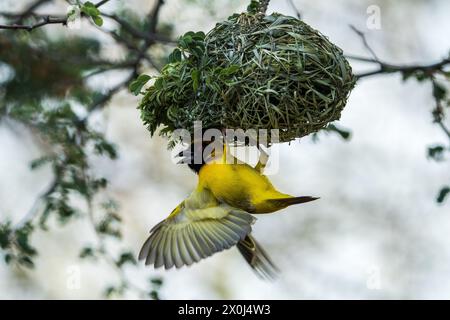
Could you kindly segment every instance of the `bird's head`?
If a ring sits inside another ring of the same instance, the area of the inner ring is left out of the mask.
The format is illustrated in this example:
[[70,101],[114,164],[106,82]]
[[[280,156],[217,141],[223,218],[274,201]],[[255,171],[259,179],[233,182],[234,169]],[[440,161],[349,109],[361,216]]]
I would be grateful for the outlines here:
[[[189,168],[197,174],[198,174],[202,167],[206,164],[214,160],[216,156],[220,156],[221,154],[216,153],[216,150],[223,150],[223,142],[216,146],[214,141],[198,141],[190,144],[186,149],[182,151],[177,155],[180,159],[177,164],[187,164]],[[210,151],[205,154],[205,151],[208,146]]]

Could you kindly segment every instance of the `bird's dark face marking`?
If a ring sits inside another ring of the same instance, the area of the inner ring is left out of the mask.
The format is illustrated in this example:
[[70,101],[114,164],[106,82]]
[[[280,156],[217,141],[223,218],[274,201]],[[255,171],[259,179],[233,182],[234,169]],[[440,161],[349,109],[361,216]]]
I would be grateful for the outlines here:
[[199,173],[201,169],[204,165],[221,156],[223,151],[223,137],[218,140],[218,138],[213,136],[209,139],[191,143],[187,148],[177,155],[182,159],[177,163],[182,164],[187,164],[189,168],[197,174]]
[[206,164],[204,163],[199,164],[195,164],[191,163],[193,164],[188,164],[188,166],[194,173],[198,174],[203,166]]
[[[198,145],[193,143],[185,150],[180,152],[178,155],[182,159],[177,163],[182,164],[186,164],[194,173],[198,174],[203,166],[206,164],[203,154],[204,149],[210,142],[204,142]],[[197,154],[197,157],[194,156]]]

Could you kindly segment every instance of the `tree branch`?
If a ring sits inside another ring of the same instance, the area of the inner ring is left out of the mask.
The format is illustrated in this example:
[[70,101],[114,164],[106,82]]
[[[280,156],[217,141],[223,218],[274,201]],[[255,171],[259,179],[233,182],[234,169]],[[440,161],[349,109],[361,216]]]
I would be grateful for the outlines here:
[[154,34],[156,33],[157,25],[159,20],[159,16],[160,10],[163,5],[165,1],[166,0],[157,0],[157,1],[153,9],[149,14],[148,16],[149,24],[149,31]]
[[[405,79],[411,76],[415,76],[419,82],[425,79],[431,82],[434,91],[440,86],[436,79],[435,74],[442,74],[448,81],[450,80],[449,71],[445,68],[450,67],[450,55],[440,61],[430,64],[404,65],[396,65],[391,63],[387,63],[378,58],[375,52],[369,45],[364,33],[360,31],[355,27],[351,26],[352,30],[360,37],[365,47],[371,54],[372,58],[350,55],[346,55],[347,58],[352,60],[378,65],[377,69],[363,73],[357,74],[356,77],[358,80],[377,75],[397,73],[401,73]],[[445,109],[443,105],[444,98],[437,95],[433,92],[434,99],[436,104],[432,112],[433,118],[433,122],[437,124],[450,141],[450,128],[447,127],[444,122],[446,115]]]
[[40,212],[39,207],[44,200],[56,190],[57,184],[57,183],[56,179],[54,179],[44,192],[41,193],[35,200],[32,206],[26,215],[18,222],[14,228],[16,230],[20,229],[21,228],[26,224],[34,219]]
[[287,0],[290,6],[291,6],[295,13],[297,18],[300,19],[301,19],[301,13],[300,11],[294,3],[293,0]]
[[346,55],[347,58],[353,60],[368,63],[372,63],[378,65],[378,69],[355,75],[358,80],[359,79],[372,76],[381,74],[398,73],[407,74],[409,73],[422,72],[430,76],[434,74],[443,72],[443,68],[447,67],[450,63],[450,56],[447,57],[438,62],[432,64],[424,65],[397,65],[385,62],[378,58],[375,52],[368,43],[364,33],[355,27],[351,25],[351,29],[360,37],[363,43],[365,48],[369,51],[372,56],[372,58],[363,57],[351,55]]
[[103,13],[102,11],[101,15],[105,17],[109,18],[113,20],[123,27],[124,30],[126,31],[135,38],[141,39],[144,40],[148,40],[152,42],[156,41],[169,44],[175,44],[176,42],[175,41],[171,39],[153,32],[147,33],[142,32],[139,30],[135,28],[129,23],[115,14],[113,14]]
[[43,26],[51,24],[58,24],[67,25],[67,18],[57,18],[49,16],[43,17],[43,21],[30,25],[22,25],[18,24],[6,25],[1,25],[0,23],[0,29],[18,30],[22,30],[31,31],[37,28],[43,27]]
[[347,56],[347,58],[358,61],[370,63],[374,63],[378,65],[378,69],[356,75],[357,79],[359,79],[375,75],[391,73],[412,73],[421,71],[427,74],[441,73],[443,68],[450,66],[450,57],[442,59],[441,61],[432,64],[418,65],[396,65],[388,63],[383,62],[379,60],[362,58],[353,56]]
[[20,14],[17,17],[16,24],[22,24],[23,20],[34,14],[34,12],[37,8],[46,3],[51,1],[53,0],[36,0],[30,5]]
[[110,89],[104,94],[97,99],[90,105],[89,110],[90,113],[100,108],[109,101],[110,101],[115,94],[119,92],[122,88],[126,87],[136,78],[137,74],[137,70],[136,63],[133,69],[133,70],[128,77],[127,77],[122,81],[118,84]]
[[375,60],[379,60],[373,49],[370,47],[367,41],[365,34],[354,26],[352,25],[350,25],[350,27],[361,39],[365,47],[370,53]]
[[[30,25],[26,25],[17,23],[10,25],[4,25],[0,24],[0,29],[15,30],[20,30],[33,31],[33,30],[47,25],[54,24],[60,24],[64,26],[67,26],[68,17],[56,17],[48,15],[41,17],[42,21]],[[33,10],[44,3],[49,1],[47,0],[41,0],[32,5],[22,13],[16,15],[19,17],[18,22],[22,22],[26,17],[33,15]],[[110,1],[111,0],[103,0],[94,5],[98,8]],[[8,13],[3,13],[0,15],[7,16],[14,16],[14,14]],[[81,15],[84,16],[84,14]]]

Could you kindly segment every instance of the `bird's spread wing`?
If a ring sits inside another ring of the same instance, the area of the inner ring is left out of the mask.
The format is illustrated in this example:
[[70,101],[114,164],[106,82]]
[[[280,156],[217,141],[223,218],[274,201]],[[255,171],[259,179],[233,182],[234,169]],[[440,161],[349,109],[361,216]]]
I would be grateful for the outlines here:
[[[230,248],[238,243],[246,237],[251,231],[251,226],[256,219],[247,212],[230,208],[227,210],[227,214],[223,214],[224,207],[216,207],[222,212],[214,217],[212,214],[203,215],[199,214],[195,216],[202,218],[193,219],[189,217],[193,213],[187,214],[181,213],[175,216],[170,217],[157,225],[150,231],[150,236],[144,244],[139,254],[139,260],[145,260],[146,265],[153,265],[157,268],[163,266],[167,269],[174,267],[180,268],[184,265],[190,265],[217,252]],[[208,208],[209,212],[213,208]]]

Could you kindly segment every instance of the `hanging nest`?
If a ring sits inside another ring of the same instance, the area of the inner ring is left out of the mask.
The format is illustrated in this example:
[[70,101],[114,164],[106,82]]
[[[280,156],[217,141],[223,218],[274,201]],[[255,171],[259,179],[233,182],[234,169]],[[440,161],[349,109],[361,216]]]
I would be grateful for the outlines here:
[[342,51],[319,32],[296,18],[275,13],[267,16],[257,13],[244,13],[233,15],[223,22],[219,23],[207,34],[189,32],[180,38],[178,46],[169,57],[169,62],[147,91],[139,107],[144,121],[153,136],[158,127],[163,126],[162,134],[169,134],[176,129],[182,128],[193,132],[193,121],[202,121],[203,128],[262,129],[279,129],[279,138],[281,142],[291,141],[317,131],[332,121],[339,119],[349,94],[355,83],[351,68]]

